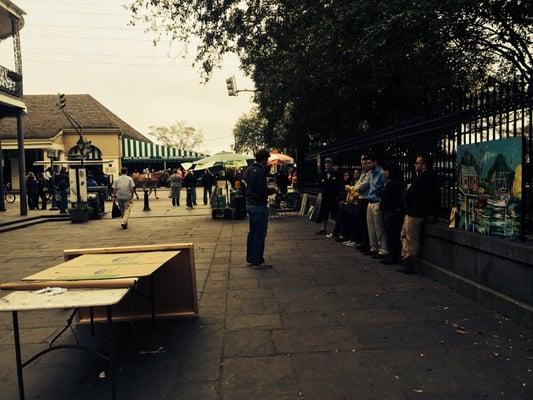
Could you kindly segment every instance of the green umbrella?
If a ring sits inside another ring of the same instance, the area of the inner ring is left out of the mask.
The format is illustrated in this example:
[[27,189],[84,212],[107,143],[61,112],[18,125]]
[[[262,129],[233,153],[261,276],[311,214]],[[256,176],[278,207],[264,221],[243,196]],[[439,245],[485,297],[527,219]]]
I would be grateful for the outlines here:
[[214,167],[215,166],[220,166],[232,168],[232,167],[236,168],[240,167],[247,166],[249,160],[253,160],[253,156],[250,156],[241,154],[237,154],[229,152],[222,152],[194,162],[195,166],[195,170],[201,170]]

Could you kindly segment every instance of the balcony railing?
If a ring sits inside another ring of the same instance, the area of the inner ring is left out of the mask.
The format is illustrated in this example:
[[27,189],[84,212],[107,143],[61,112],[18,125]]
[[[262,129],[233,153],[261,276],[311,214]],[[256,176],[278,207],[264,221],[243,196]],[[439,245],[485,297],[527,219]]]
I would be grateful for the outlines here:
[[22,75],[21,75],[2,66],[0,66],[0,91],[17,97],[22,98]]

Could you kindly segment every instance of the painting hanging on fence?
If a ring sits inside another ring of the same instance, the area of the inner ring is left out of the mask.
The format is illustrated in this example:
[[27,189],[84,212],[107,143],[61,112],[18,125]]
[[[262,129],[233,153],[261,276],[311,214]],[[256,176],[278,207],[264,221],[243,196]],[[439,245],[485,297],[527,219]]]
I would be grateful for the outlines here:
[[522,136],[485,142],[458,146],[457,155],[457,168],[460,222],[458,226],[462,229],[479,233],[483,235],[495,236],[519,240],[523,239],[522,174],[523,144]]

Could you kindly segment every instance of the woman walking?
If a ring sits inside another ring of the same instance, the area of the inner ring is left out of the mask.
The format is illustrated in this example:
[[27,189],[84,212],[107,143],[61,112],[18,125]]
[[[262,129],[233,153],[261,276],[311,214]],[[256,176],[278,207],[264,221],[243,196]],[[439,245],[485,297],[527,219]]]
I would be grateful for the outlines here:
[[33,172],[29,172],[26,177],[26,188],[27,192],[28,204],[30,210],[35,210],[38,206],[39,185]]
[[173,173],[170,177],[170,188],[171,192],[172,206],[180,206],[180,194],[182,183],[182,177],[178,170],[179,169],[175,169],[174,168]]
[[47,208],[47,199],[48,187],[48,183],[45,178],[43,173],[39,173],[37,178],[38,184],[38,196],[41,200],[41,210],[46,210]]

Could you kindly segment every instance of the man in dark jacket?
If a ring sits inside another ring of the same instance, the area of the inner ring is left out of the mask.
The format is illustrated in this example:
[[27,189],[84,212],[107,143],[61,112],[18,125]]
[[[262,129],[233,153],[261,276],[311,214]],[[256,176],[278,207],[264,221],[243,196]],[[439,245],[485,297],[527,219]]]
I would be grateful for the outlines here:
[[340,185],[340,180],[338,179],[337,172],[333,168],[333,160],[330,158],[325,158],[325,168],[320,177],[319,184],[320,184],[322,199],[320,209],[320,218],[322,222],[321,230],[316,233],[320,235],[327,235],[327,225],[329,217],[335,218],[337,215],[338,201],[338,197]]
[[381,192],[381,198],[379,207],[383,218],[383,223],[386,233],[387,247],[389,251],[388,257],[384,258],[380,262],[386,265],[398,264],[401,249],[400,234],[402,226],[403,212],[403,195],[404,193],[403,182],[400,170],[396,164],[390,162],[385,164],[383,168],[385,180],[383,188]]
[[203,195],[203,199],[204,205],[207,205],[208,201],[211,199],[212,195],[212,188],[215,182],[215,178],[213,174],[208,170],[210,169],[205,169],[203,174],[202,177]]
[[196,190],[197,179],[194,175],[194,172],[192,168],[187,171],[187,172],[184,178],[183,183],[186,189],[186,203],[187,209],[193,209],[194,201],[194,194]]
[[406,192],[405,216],[401,232],[402,247],[401,258],[402,269],[397,271],[409,274],[414,272],[416,265],[416,258],[419,250],[420,244],[421,233],[424,223],[428,217],[438,215],[440,204],[440,186],[438,178],[432,169],[432,164],[430,158],[424,155],[420,155],[416,157],[415,170],[417,175],[413,180],[411,185]]
[[266,165],[270,154],[268,150],[262,149],[257,152],[255,156],[255,162],[244,172],[244,181],[246,184],[246,206],[249,218],[249,231],[247,239],[247,265],[255,269],[271,269],[272,265],[265,264],[264,257],[265,238],[266,238],[268,222],[268,208],[267,206],[268,196],[276,192],[276,188],[269,188],[267,184],[268,170]]

